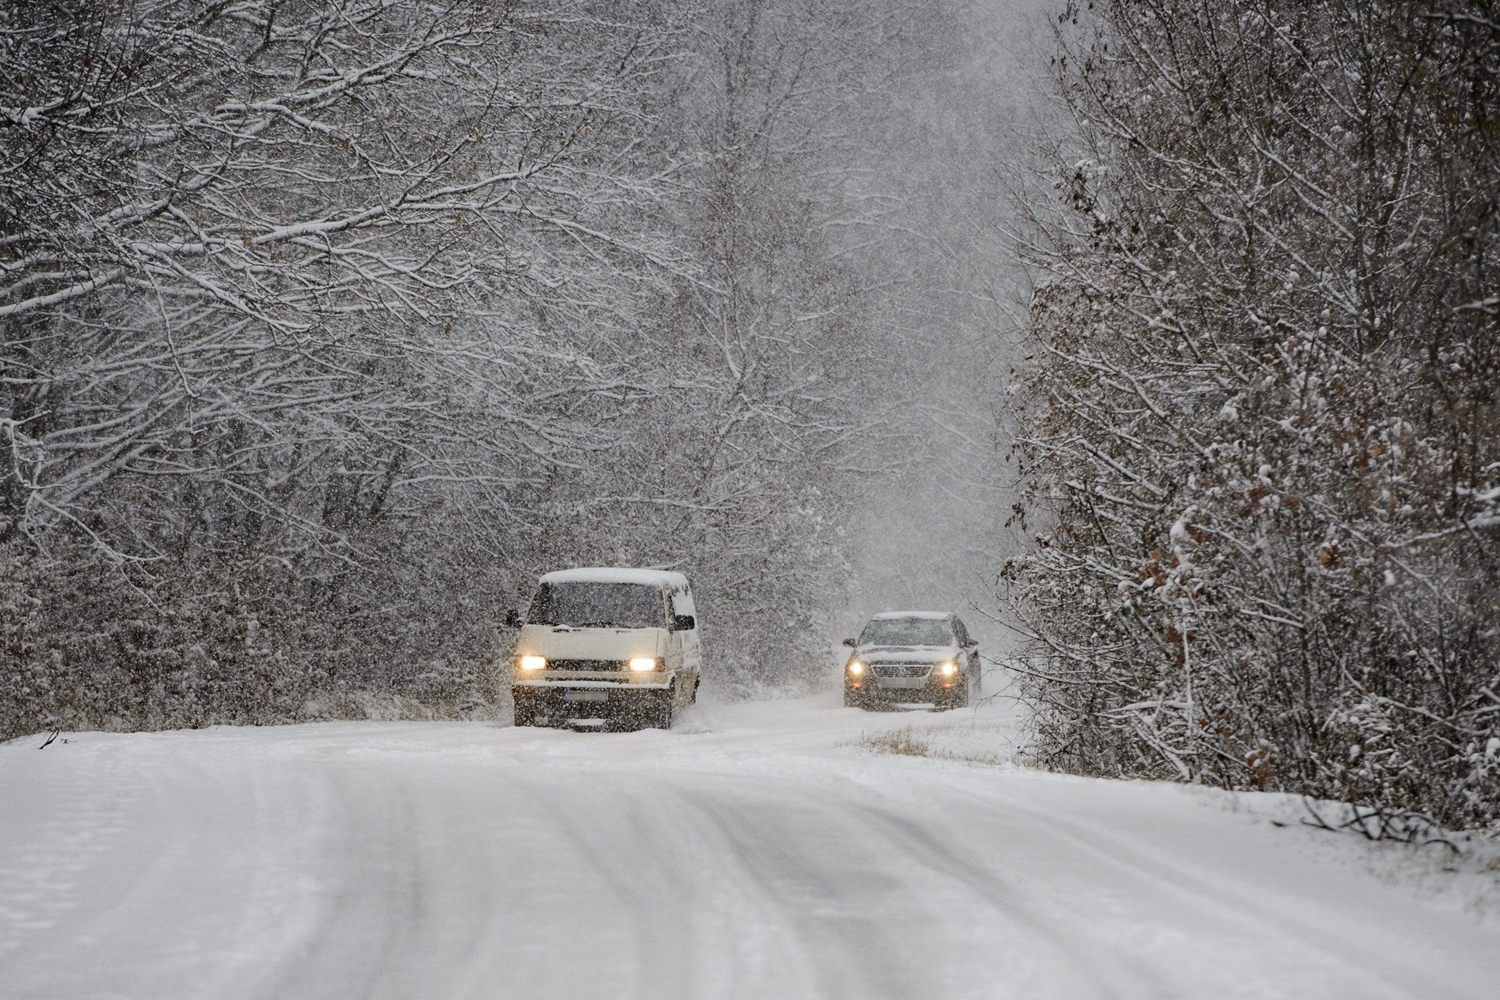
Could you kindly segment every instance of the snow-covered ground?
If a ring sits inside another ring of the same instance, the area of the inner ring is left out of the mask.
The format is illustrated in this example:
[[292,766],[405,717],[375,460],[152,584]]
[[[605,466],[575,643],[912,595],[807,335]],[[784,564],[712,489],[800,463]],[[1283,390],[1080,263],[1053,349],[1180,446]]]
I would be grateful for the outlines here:
[[0,997],[13,998],[173,997],[806,998],[1478,998],[1500,997],[1500,872],[1443,872],[1441,852],[1380,846],[1299,826],[1296,802],[1174,786],[1098,781],[1039,773],[1006,763],[1013,732],[1002,708],[948,714],[860,714],[827,698],[692,708],[674,731],[613,734],[514,729],[484,724],[354,723],[124,735],[79,733],[39,751],[37,739],[0,746]]

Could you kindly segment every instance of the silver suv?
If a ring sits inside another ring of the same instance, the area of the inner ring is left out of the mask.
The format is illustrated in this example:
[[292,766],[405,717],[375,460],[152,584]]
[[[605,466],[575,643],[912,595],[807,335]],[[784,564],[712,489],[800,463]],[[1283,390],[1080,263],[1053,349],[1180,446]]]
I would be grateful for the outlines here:
[[981,671],[977,645],[958,616],[941,612],[906,611],[877,614],[864,628],[858,639],[843,640],[853,650],[844,668],[844,698],[845,706],[867,708],[903,702],[931,702],[939,710],[966,706],[980,695]]

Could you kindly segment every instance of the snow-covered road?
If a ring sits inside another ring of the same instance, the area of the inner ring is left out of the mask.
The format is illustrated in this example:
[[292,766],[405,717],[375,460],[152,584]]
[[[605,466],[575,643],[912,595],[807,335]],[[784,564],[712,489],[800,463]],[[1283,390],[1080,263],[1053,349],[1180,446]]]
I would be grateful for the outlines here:
[[[325,997],[498,998],[1073,998],[1500,998],[1500,929],[1436,892],[1374,873],[1351,839],[1268,822],[1275,803],[1198,789],[1077,779],[1014,768],[877,754],[850,744],[864,731],[931,726],[962,742],[954,724],[974,715],[867,715],[821,700],[694,708],[677,731],[616,734],[521,730],[478,724],[356,723],[126,735],[80,734],[38,752],[36,739],[0,746],[0,997],[11,998]],[[981,731],[1003,734],[1004,720],[979,712]]]

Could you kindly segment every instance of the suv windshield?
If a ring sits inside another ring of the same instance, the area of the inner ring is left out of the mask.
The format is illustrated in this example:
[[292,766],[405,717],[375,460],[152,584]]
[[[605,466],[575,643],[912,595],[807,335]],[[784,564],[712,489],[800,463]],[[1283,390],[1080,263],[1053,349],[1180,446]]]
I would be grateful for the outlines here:
[[644,628],[665,626],[664,607],[660,589],[652,585],[629,583],[586,582],[542,583],[529,608],[527,619],[529,623],[589,627]]
[[941,646],[954,644],[948,620],[931,618],[894,618],[872,620],[864,629],[859,640],[859,645],[882,645]]

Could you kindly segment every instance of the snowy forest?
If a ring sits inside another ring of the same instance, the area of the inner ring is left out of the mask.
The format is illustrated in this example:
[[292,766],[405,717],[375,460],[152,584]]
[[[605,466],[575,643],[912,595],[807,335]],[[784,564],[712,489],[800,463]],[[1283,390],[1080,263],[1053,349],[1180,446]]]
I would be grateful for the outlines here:
[[0,606],[4,606],[0,736],[50,727],[170,727],[364,714],[377,695],[387,711],[485,715],[494,708],[504,609],[522,605],[538,573],[568,565],[650,565],[690,572],[710,631],[710,670],[723,691],[804,686],[826,674],[831,618],[848,603],[862,496],[938,469],[954,452],[929,440],[958,433],[980,450],[995,409],[982,389],[987,364],[952,364],[966,350],[978,358],[997,298],[978,261],[1001,241],[943,188],[953,167],[992,159],[954,141],[972,110],[953,97],[972,49],[958,11],[924,3],[767,0],[723,5],[605,0],[428,3],[385,0],[140,1],[0,6],[0,324],[0,442]]
[[493,667],[508,649],[503,620],[543,571],[577,565],[646,565],[687,572],[699,596],[709,680],[728,698],[826,686],[848,608],[933,595],[998,630],[986,687],[1028,707],[1033,761],[1060,770],[1292,792],[1376,806],[1462,829],[1500,824],[1500,11],[1484,0],[1156,0],[1008,5],[951,0],[443,0],[81,0],[0,4],[0,739],[43,730],[172,728],[358,717],[492,717],[508,696]]

